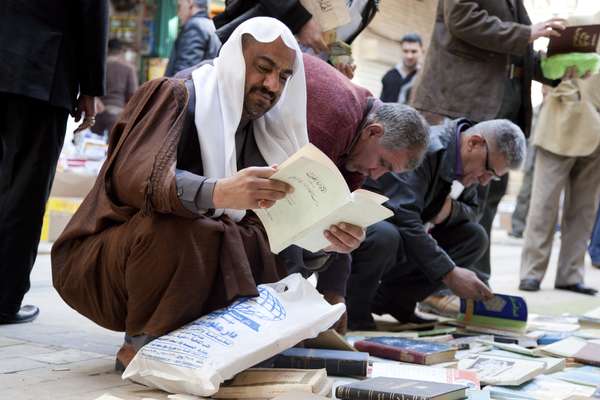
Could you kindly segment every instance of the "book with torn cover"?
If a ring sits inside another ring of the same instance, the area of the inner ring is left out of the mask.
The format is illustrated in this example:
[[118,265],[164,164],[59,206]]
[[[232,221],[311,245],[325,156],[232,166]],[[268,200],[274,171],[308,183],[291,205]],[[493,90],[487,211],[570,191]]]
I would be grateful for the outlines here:
[[327,378],[327,374],[325,369],[310,370],[302,369],[281,369],[259,368],[251,368],[238,374],[232,379],[223,384],[217,393],[211,396],[216,399],[270,399],[276,396],[292,391],[297,391],[320,395],[326,395],[331,389],[332,384]]
[[560,32],[560,36],[551,36],[549,41],[547,53],[548,57],[559,54],[572,53],[583,53],[598,52],[600,32],[600,25],[597,24],[593,25],[587,25],[569,26],[564,30]]
[[496,293],[492,299],[484,301],[479,301],[460,299],[460,308],[458,320],[468,326],[476,326],[485,327],[516,332],[522,332],[526,331],[528,315],[526,301],[521,297]]
[[429,381],[434,382],[464,385],[472,389],[480,389],[480,381],[476,373],[469,371],[452,368],[444,368],[414,365],[391,362],[373,362],[370,374],[371,378],[381,377],[398,378]]
[[358,382],[336,387],[335,395],[338,399],[345,400],[391,400],[395,399],[410,400],[452,400],[463,399],[466,395],[467,386],[442,383],[396,378],[377,377]]
[[456,348],[447,344],[397,337],[382,337],[374,337],[358,341],[353,345],[357,350],[367,352],[373,356],[411,363],[428,365],[450,361],[454,360]]
[[462,359],[458,362],[458,369],[476,372],[482,384],[489,385],[517,386],[529,381],[544,372],[546,367],[545,363],[540,361],[534,361],[512,358],[489,356],[484,354]]
[[316,349],[295,347],[287,350],[276,356],[274,360],[274,368],[281,368],[318,369],[325,368],[328,375],[341,376],[349,376],[366,377],[369,360],[369,354],[361,352],[323,349]]
[[312,252],[318,252],[331,244],[324,236],[324,231],[334,224],[345,222],[365,228],[368,226],[392,216],[393,212],[382,205],[389,198],[361,188],[351,193],[343,176],[335,164],[315,146],[309,143],[303,147],[278,167],[277,172],[270,177],[292,185],[295,190],[283,199],[278,201],[270,208],[253,210],[260,219],[266,231],[272,253],[277,253],[291,245],[296,245]]

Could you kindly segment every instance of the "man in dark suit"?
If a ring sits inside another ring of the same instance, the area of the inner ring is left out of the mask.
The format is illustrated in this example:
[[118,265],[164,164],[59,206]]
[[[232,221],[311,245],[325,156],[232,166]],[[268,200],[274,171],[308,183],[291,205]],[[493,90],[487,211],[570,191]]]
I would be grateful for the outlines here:
[[[465,117],[474,121],[483,121],[498,118],[508,119],[520,126],[525,135],[529,135],[532,111],[531,98],[531,80],[535,79],[553,85],[559,84],[544,79],[541,72],[539,55],[533,51],[532,42],[541,37],[558,36],[564,27],[564,20],[556,18],[532,25],[522,0],[439,0],[431,43],[418,81],[415,85],[414,107],[423,113],[430,123],[439,124],[444,117],[451,118]],[[492,182],[488,188],[479,188],[483,204],[480,222],[489,236],[497,207],[506,190],[508,179],[508,174],[499,181]],[[491,275],[489,245],[488,250],[475,267],[484,275]],[[430,305],[435,308],[435,303],[440,299],[430,298]]]
[[178,17],[181,28],[173,47],[165,73],[165,76],[172,77],[178,72],[190,67],[194,66],[205,60],[213,59],[217,56],[221,46],[221,42],[215,32],[215,28],[213,22],[208,17],[207,4],[207,0],[178,0]]
[[36,257],[44,210],[64,138],[68,113],[72,114],[77,122],[84,117],[78,131],[93,126],[95,113],[95,98],[104,94],[104,85],[108,15],[106,0],[55,1],[31,0],[3,0],[0,4],[0,324],[26,322],[34,320],[40,311],[36,306],[21,306],[23,298],[30,286],[29,275]]

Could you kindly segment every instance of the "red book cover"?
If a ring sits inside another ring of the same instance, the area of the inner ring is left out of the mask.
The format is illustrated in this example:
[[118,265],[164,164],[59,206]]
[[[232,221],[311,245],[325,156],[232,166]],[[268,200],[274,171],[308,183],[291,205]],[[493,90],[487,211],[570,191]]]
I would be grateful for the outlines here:
[[558,54],[577,52],[589,53],[590,52],[597,52],[600,34],[600,25],[581,25],[577,26],[571,26],[560,32],[562,36],[558,37],[551,37],[548,47],[547,55],[550,56]]
[[420,364],[426,364],[426,355],[407,349],[403,349],[378,343],[363,341],[359,341],[354,344],[357,351],[368,352],[370,355],[399,361]]

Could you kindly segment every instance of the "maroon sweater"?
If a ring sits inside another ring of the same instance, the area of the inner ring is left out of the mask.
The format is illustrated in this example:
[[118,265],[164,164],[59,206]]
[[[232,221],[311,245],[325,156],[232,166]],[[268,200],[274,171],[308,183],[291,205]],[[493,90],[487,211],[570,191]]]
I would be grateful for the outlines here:
[[364,181],[362,174],[348,172],[344,167],[343,163],[344,159],[348,154],[365,116],[368,100],[372,95],[368,90],[354,84],[335,68],[318,58],[305,53],[303,58],[306,77],[307,93],[307,120],[309,141],[330,157],[338,167],[346,179],[351,191],[358,189]]

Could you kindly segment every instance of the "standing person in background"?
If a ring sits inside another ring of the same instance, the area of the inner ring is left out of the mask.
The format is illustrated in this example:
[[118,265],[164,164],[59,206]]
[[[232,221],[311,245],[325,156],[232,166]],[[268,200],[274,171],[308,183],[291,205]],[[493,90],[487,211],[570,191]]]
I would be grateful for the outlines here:
[[125,60],[123,44],[119,39],[111,39],[108,43],[108,54],[106,66],[106,94],[100,99],[105,109],[96,116],[96,123],[91,127],[92,132],[102,135],[110,132],[124,108],[125,105],[137,89],[138,85],[138,79],[135,69],[130,63]]
[[[532,79],[544,81],[541,73],[539,55],[534,53],[532,43],[540,37],[559,36],[564,27],[564,20],[556,18],[532,25],[522,0],[439,0],[431,43],[416,88],[413,104],[433,124],[438,124],[445,118],[465,117],[473,121],[483,121],[493,119],[507,119],[517,124],[528,137],[530,129],[532,108],[530,92]],[[506,190],[508,179],[508,174],[493,182],[487,187],[481,187],[479,193],[482,214],[480,222],[490,237],[492,223],[499,203]],[[489,244],[487,252],[475,266],[482,276],[491,274]],[[438,295],[425,300],[431,310],[436,310],[438,304],[446,306],[449,302],[447,296]],[[458,298],[452,298],[453,312],[458,310]]]
[[64,139],[68,114],[74,115],[76,123],[83,119],[77,131],[88,128],[94,125],[96,97],[104,94],[105,65],[108,22],[108,9],[106,0],[83,0],[75,2],[60,0],[50,2],[38,0],[3,0],[0,9],[0,115],[0,325],[33,321],[39,313],[38,307],[31,305],[22,306],[23,297],[30,287],[29,276],[36,257],[45,206]]
[[592,265],[597,268],[600,268],[600,205],[596,214],[596,218],[589,245],[588,249],[590,257],[591,257]]
[[[303,50],[310,50],[323,59],[327,59],[329,51],[327,44],[324,39],[322,30],[316,19],[304,8],[299,0],[226,0],[226,10],[215,18],[215,24],[217,28],[217,33],[222,42],[226,41],[233,30],[244,21],[250,18],[258,16],[269,16],[280,20],[294,33]],[[350,44],[363,31],[372,20],[379,9],[379,0],[346,0],[351,18],[350,22],[343,26],[337,28],[337,40]],[[351,80],[356,66],[348,63],[339,63],[334,66]]]
[[[596,74],[588,79],[567,79],[549,93],[542,108],[536,129],[533,144],[537,146],[530,208],[525,230],[521,262],[520,290],[538,291],[549,262],[558,214],[561,191],[565,190],[561,227],[561,245],[554,288],[595,296],[597,290],[584,285],[584,260],[587,242],[592,232],[600,191],[600,101],[600,75]],[[575,78],[575,72],[571,68],[570,77]]]
[[181,28],[173,47],[165,73],[165,76],[170,77],[174,76],[177,72],[193,66],[207,59],[212,59],[216,57],[221,46],[221,42],[215,32],[215,28],[213,23],[208,17],[206,0],[177,0],[178,8],[177,13]]
[[[528,138],[527,149],[527,154],[523,168],[523,176],[521,186],[517,198],[516,205],[511,217],[511,230],[508,235],[517,238],[522,238],[526,223],[526,219],[528,214],[532,189],[533,171],[536,151],[533,145],[533,134]],[[543,106],[543,102],[533,108],[532,125],[532,132],[534,132],[541,107]],[[544,98],[548,92],[549,87],[545,85],[542,88],[542,94]]]
[[382,90],[380,98],[383,102],[398,102],[404,104],[408,102],[416,75],[418,71],[423,53],[423,46],[421,36],[416,33],[409,33],[402,37],[401,42],[402,58],[402,62],[398,64],[387,72],[382,79]]

